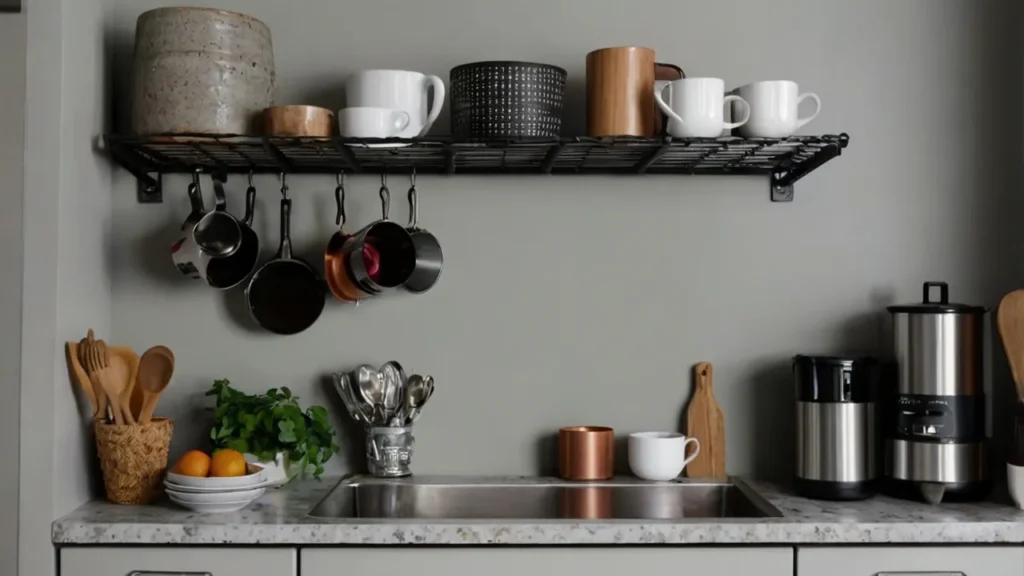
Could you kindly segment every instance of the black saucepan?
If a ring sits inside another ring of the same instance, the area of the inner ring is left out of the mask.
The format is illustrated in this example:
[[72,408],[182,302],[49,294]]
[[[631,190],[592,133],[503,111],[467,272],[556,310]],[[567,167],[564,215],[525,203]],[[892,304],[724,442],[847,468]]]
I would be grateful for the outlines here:
[[311,326],[319,317],[325,305],[325,292],[324,283],[319,274],[306,262],[293,256],[290,240],[290,216],[291,200],[286,197],[281,200],[281,243],[276,257],[262,266],[252,277],[246,290],[246,301],[251,317],[263,328],[276,334],[285,335],[297,334]]
[[256,189],[250,185],[246,193],[246,207],[244,219],[239,224],[241,232],[241,244],[235,253],[227,257],[211,259],[207,267],[207,280],[210,286],[219,289],[229,289],[244,282],[255,269],[259,258],[259,237],[252,228],[254,216]]

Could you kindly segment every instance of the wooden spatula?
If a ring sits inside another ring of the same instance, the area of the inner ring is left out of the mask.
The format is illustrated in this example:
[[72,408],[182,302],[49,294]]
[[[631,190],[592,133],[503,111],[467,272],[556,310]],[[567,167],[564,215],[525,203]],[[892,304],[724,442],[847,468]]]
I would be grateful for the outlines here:
[[699,439],[699,453],[686,467],[687,476],[696,478],[707,477],[726,477],[725,458],[725,434],[723,413],[713,394],[713,368],[710,363],[702,362],[695,365],[694,371],[696,384],[694,394],[687,411],[687,435]]
[[1024,403],[1024,290],[1014,290],[1003,297],[998,307],[997,316],[998,329],[1010,367],[1020,401]]
[[138,370],[140,359],[138,354],[129,346],[110,346],[109,348],[112,366],[119,362],[127,367],[128,374],[126,387],[121,397],[122,405],[122,412],[126,420],[133,424],[136,423],[141,410],[142,400],[142,395],[136,386]]
[[146,424],[151,420],[159,397],[169,383],[174,369],[174,356],[172,351],[164,346],[155,346],[144,352],[140,360],[137,386],[141,389],[143,396],[142,409],[138,420],[140,424]]

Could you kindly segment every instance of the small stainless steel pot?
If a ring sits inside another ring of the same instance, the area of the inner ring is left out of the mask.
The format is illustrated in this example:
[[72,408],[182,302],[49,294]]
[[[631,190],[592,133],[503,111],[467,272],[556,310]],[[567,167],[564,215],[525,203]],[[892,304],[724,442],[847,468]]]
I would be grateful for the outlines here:
[[[379,193],[382,202],[383,218],[368,225],[348,239],[342,247],[342,253],[346,255],[346,263],[353,279],[366,293],[377,294],[388,288],[402,286],[411,276],[416,265],[416,252],[412,237],[404,227],[388,219],[390,204],[390,195],[384,175]],[[363,253],[365,244],[371,245],[379,254],[379,268],[377,274],[371,275],[366,268]]]
[[415,184],[415,172],[412,178],[412,185],[408,193],[410,205],[410,222],[407,229],[412,239],[415,251],[415,266],[409,278],[403,286],[406,291],[413,293],[421,293],[425,292],[434,286],[441,275],[443,264],[443,254],[441,246],[435,235],[424,229],[418,227],[418,196]]

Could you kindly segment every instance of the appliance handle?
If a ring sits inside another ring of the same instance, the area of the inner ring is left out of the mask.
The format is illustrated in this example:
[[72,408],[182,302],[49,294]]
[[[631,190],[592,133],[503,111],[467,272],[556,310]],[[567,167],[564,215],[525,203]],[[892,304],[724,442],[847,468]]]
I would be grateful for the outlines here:
[[[924,283],[923,288],[923,303],[928,304],[948,304],[949,301],[948,296],[948,284],[944,282],[929,281]],[[930,300],[930,293],[932,287],[938,287],[940,290],[940,297],[938,301],[934,301]]]

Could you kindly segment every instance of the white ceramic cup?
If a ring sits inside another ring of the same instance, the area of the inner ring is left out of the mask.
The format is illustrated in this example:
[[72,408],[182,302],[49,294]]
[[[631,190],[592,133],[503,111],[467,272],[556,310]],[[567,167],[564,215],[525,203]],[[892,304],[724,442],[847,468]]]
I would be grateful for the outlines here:
[[[739,133],[746,137],[786,138],[816,117],[821,112],[821,102],[819,97],[811,92],[800,94],[797,83],[786,80],[776,80],[751,83],[733,90],[732,94],[740,96],[746,101],[749,112],[749,121],[739,128]],[[798,105],[806,99],[814,100],[816,106],[812,114],[804,118],[798,118]],[[733,115],[737,114],[738,107],[735,102],[732,106]]]
[[[724,130],[739,127],[745,123],[750,113],[748,106],[742,120],[730,123],[724,122],[724,105],[728,103],[744,105],[745,103],[740,96],[724,94],[724,80],[717,78],[686,78],[673,81],[659,81],[655,83],[655,97],[657,105],[669,118],[667,129],[668,134],[674,137],[719,137]],[[665,87],[669,87],[669,99],[664,100]]]
[[[696,457],[700,449],[697,438],[687,438],[684,434],[673,432],[642,432],[630,434],[628,438],[628,459],[631,471],[637,476],[645,480],[666,481],[676,478],[681,474],[687,464]],[[686,445],[692,442],[696,444],[696,448],[690,456],[686,457]]]
[[[445,89],[443,81],[437,76],[430,76],[417,72],[397,70],[364,70],[351,75],[345,82],[346,106],[380,108],[406,111],[409,116],[408,126],[394,136],[406,138],[416,137],[425,135],[437,118],[444,103]],[[433,88],[433,99],[428,112],[428,92]]]
[[352,107],[339,110],[337,115],[339,124],[339,134],[344,137],[363,138],[380,138],[397,137],[405,131],[410,123],[410,114],[404,111],[385,108],[367,107]]
[[1018,508],[1024,509],[1024,467],[1011,465],[1007,463],[1007,485],[1012,499]]

